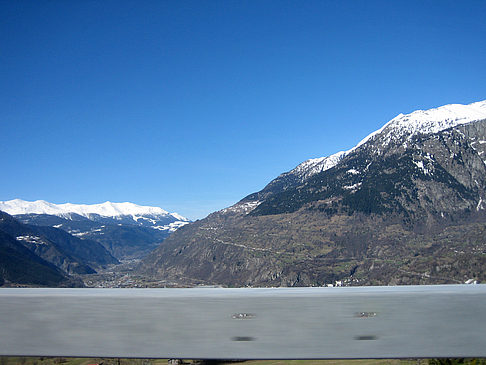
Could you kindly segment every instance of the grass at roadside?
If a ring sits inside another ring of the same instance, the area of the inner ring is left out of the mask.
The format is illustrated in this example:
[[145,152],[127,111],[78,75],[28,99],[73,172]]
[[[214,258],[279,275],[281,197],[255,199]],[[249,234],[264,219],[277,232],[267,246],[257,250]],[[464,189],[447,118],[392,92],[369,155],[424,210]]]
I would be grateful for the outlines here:
[[364,360],[264,360],[266,361],[261,360],[249,361],[245,362],[245,365],[419,365],[427,365],[429,360],[408,360],[386,359],[366,359]]

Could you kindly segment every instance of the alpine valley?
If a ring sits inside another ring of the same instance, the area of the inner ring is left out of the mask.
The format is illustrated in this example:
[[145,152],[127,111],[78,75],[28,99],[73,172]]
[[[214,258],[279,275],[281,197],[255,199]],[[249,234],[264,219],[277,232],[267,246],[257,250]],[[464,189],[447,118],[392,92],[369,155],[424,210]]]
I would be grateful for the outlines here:
[[132,203],[114,203],[108,202],[92,205],[62,204],[57,205],[44,201],[31,202],[17,199],[0,202],[0,273],[0,286],[4,283],[28,285],[67,286],[82,286],[80,276],[94,274],[128,261],[139,260],[155,248],[168,236],[178,228],[190,222],[176,213],[169,213],[158,207],[139,206]]
[[233,206],[211,214],[206,218],[181,227],[141,262],[139,273],[187,285],[260,286],[366,285],[461,283],[486,279],[486,101],[466,105],[452,104],[429,110],[420,110],[405,115],[401,114],[364,139],[355,148],[326,157],[305,161],[294,169],[277,177],[262,190],[246,197]]

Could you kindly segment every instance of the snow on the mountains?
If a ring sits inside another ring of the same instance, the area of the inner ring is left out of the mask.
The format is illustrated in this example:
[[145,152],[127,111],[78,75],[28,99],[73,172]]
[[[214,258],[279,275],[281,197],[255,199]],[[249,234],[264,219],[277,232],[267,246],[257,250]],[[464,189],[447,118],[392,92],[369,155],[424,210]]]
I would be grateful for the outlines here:
[[423,161],[412,161],[424,174],[425,175],[429,175],[432,173],[424,166]]
[[37,236],[33,236],[27,235],[25,236],[17,236],[16,239],[17,241],[21,241],[38,245],[43,245],[47,244],[39,237]]
[[341,151],[329,156],[306,160],[300,164],[295,168],[286,174],[293,175],[297,175],[301,180],[305,180],[312,176],[321,172],[329,169],[335,166],[349,151]]
[[151,228],[157,229],[163,231],[168,231],[172,233],[173,232],[185,225],[190,223],[186,221],[175,221],[177,222],[173,222],[167,225],[161,226],[154,226]]
[[230,207],[221,210],[220,212],[223,213],[233,212],[236,213],[244,213],[248,214],[250,212],[255,208],[262,202],[260,201],[248,201],[250,202],[246,202],[238,203]]
[[354,190],[360,187],[363,184],[360,182],[352,185],[347,186],[343,186],[343,189],[350,190]]
[[480,198],[480,199],[477,205],[476,209],[477,211],[481,210],[485,210],[484,209],[483,203],[484,203],[481,197]]
[[[359,142],[356,146],[349,150],[339,152],[330,156],[306,160],[295,168],[284,175],[296,175],[303,181],[314,175],[331,168],[338,164],[344,157],[373,138],[380,138],[383,142],[383,146],[387,145],[393,140],[399,140],[405,136],[411,137],[417,133],[426,134],[436,133],[455,126],[481,120],[486,118],[486,100],[466,105],[458,104],[451,104],[428,110],[418,110],[408,114],[400,114],[391,120],[378,130],[370,134]],[[484,140],[478,143],[486,143]]]
[[182,216],[175,212],[169,214],[171,215],[171,216],[181,221],[189,221],[188,219]]
[[131,216],[136,222],[138,218],[145,217],[167,217],[171,216],[177,220],[188,221],[188,219],[183,217],[176,213],[170,213],[158,207],[140,206],[130,202],[120,203],[113,203],[108,201],[104,203],[91,205],[66,203],[64,204],[54,204],[43,200],[39,200],[32,202],[18,199],[7,201],[0,201],[0,210],[12,215],[25,214],[45,214],[61,216],[67,218],[73,213],[89,218],[90,215],[95,214],[105,217],[110,217]]
[[417,134],[428,134],[437,133],[443,130],[463,124],[486,119],[486,100],[467,105],[457,104],[451,104],[428,110],[418,110],[408,114],[400,114],[387,123],[383,128],[364,139],[358,146],[375,136],[380,135],[385,146],[393,140],[397,140],[405,136],[410,137]]
[[[428,110],[418,110],[408,114],[400,114],[391,120],[378,130],[370,134],[363,139],[354,147],[346,151],[341,151],[327,157],[313,158],[303,162],[290,171],[280,175],[277,179],[283,179],[290,176],[296,177],[302,182],[317,174],[332,168],[353,151],[372,140],[379,139],[375,152],[378,153],[393,140],[401,140],[406,148],[408,138],[419,133],[426,134],[436,133],[455,126],[486,119],[486,100],[466,105],[452,104]],[[224,213],[231,212],[249,214],[260,202],[258,201],[239,203],[220,211]],[[419,161],[415,161],[416,167],[426,174],[433,174],[433,165]],[[347,173],[356,175],[362,173],[355,169],[349,169]],[[343,188],[351,190],[360,187],[355,184]],[[373,162],[369,162],[362,172],[365,173]],[[425,156],[429,160],[433,161],[431,156]],[[481,144],[486,143],[486,141],[477,141]]]

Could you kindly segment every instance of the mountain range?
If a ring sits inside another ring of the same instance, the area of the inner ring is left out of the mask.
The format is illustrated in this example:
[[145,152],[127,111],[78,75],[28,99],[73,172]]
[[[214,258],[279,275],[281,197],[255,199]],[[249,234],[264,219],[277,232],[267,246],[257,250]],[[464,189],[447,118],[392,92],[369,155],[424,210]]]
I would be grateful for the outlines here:
[[329,156],[305,161],[291,171],[281,174],[260,191],[246,197],[234,205],[179,229],[143,261],[138,270],[142,273],[187,284],[213,284],[231,286],[301,286],[335,284],[357,285],[407,284],[464,282],[471,278],[486,280],[486,276],[486,101],[465,105],[455,104],[399,115],[365,138],[352,149]]
[[189,222],[189,220],[176,213],[170,213],[158,207],[142,206],[127,202],[123,203],[106,202],[101,204],[86,205],[80,204],[55,204],[40,200],[32,202],[17,199],[0,202],[0,210],[10,214],[23,223],[38,226],[48,226],[61,229],[78,238],[92,240],[99,242],[115,257],[120,260],[141,258],[159,245],[168,235]]
[[190,221],[175,213],[169,213],[158,207],[144,207],[129,203],[113,203],[109,202],[94,205],[54,204],[43,201],[30,202],[17,199],[0,203],[0,285],[80,286],[84,286],[78,275],[91,274],[118,264],[123,260],[143,257],[156,247],[171,233]]

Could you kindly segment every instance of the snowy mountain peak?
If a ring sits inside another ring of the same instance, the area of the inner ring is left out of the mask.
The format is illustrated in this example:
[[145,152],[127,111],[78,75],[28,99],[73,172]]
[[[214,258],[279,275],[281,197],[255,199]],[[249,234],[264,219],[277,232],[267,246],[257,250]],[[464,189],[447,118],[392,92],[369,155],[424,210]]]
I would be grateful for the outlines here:
[[120,203],[106,202],[99,204],[88,205],[84,204],[73,204],[69,203],[61,204],[55,204],[42,200],[32,201],[26,201],[18,199],[7,201],[0,201],[0,210],[1,210],[13,215],[24,214],[46,214],[67,217],[73,213],[86,217],[95,214],[104,217],[110,217],[131,216],[135,221],[140,217],[152,216],[150,217],[172,217],[178,220],[185,221],[189,220],[176,213],[170,213],[158,207],[144,206],[137,205],[129,202]]
[[391,120],[378,130],[370,134],[358,143],[356,146],[349,150],[339,152],[330,156],[306,160],[289,172],[283,175],[290,174],[298,176],[302,181],[314,175],[331,168],[338,164],[345,156],[370,140],[378,137],[382,139],[383,145],[387,145],[393,140],[399,140],[405,136],[409,138],[418,133],[425,134],[437,133],[443,130],[460,125],[486,119],[486,100],[465,105],[459,104],[451,104],[427,110],[418,110],[408,114],[400,114]]
[[385,145],[389,144],[392,140],[398,140],[405,136],[411,137],[416,134],[426,134],[437,133],[443,130],[464,124],[486,119],[486,100],[466,105],[458,104],[451,104],[427,110],[418,110],[408,114],[399,114],[380,129],[363,140],[358,146],[364,143],[376,135],[382,135],[383,141]]

